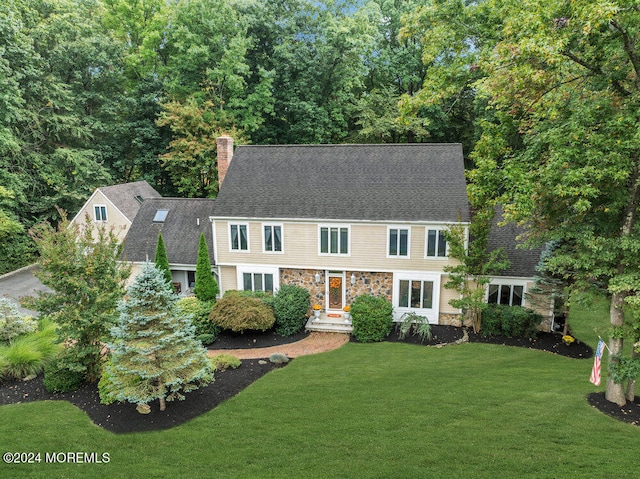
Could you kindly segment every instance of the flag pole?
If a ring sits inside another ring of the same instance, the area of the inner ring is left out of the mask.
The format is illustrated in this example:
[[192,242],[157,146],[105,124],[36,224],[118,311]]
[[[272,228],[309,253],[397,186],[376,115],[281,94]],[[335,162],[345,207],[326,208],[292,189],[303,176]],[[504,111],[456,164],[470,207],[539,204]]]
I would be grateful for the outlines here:
[[606,343],[602,338],[601,336],[598,336],[599,340],[601,340],[603,343],[606,349],[608,350],[609,354],[611,354],[611,350],[610,349]]

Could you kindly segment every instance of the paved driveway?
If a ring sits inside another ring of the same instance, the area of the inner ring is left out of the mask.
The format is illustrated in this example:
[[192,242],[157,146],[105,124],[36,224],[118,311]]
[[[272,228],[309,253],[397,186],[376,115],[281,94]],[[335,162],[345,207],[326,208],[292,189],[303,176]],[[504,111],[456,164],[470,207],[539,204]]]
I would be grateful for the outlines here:
[[[8,297],[18,302],[19,298],[25,296],[34,296],[37,291],[48,291],[49,289],[40,282],[33,274],[36,266],[32,266],[1,276],[0,277],[0,297]],[[19,310],[26,314],[36,315],[37,313],[18,306]]]

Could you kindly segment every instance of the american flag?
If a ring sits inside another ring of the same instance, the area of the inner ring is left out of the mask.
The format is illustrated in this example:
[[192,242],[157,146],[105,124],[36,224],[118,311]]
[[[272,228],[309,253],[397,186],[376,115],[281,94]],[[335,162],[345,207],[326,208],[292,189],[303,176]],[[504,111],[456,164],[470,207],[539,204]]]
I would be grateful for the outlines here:
[[604,340],[600,339],[597,346],[594,359],[594,362],[590,378],[590,382],[597,386],[600,385],[601,377],[601,360],[603,352],[605,345]]

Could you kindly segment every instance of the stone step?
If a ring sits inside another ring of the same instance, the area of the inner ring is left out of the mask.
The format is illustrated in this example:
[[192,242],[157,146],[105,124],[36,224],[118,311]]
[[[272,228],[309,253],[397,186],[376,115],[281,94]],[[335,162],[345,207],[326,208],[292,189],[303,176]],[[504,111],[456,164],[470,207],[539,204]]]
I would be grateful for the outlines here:
[[340,318],[329,318],[325,317],[318,319],[310,317],[306,325],[306,329],[312,331],[338,332],[343,333],[352,333],[352,327],[351,322]]

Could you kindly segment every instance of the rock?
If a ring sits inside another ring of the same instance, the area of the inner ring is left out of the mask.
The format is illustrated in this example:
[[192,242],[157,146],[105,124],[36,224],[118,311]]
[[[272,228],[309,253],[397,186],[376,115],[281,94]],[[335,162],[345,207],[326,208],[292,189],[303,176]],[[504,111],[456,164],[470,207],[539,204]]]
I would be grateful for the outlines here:
[[149,414],[151,411],[150,406],[147,404],[138,404],[138,406],[136,408],[137,412],[141,414]]

